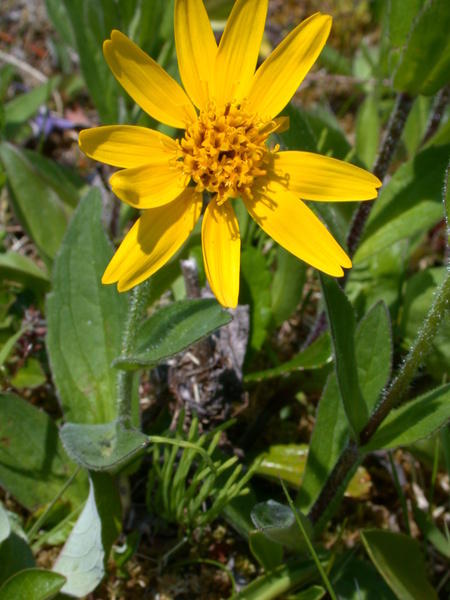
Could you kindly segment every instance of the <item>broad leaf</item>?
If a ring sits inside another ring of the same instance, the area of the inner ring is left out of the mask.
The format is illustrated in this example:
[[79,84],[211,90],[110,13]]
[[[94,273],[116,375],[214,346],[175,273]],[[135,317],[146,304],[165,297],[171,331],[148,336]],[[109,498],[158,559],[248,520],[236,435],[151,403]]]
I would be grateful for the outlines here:
[[289,118],[289,128],[280,135],[283,144],[290,150],[300,150],[304,151],[317,152],[317,141],[308,119],[307,113],[299,107],[294,106],[290,102],[282,114]]
[[45,291],[49,286],[49,278],[47,274],[39,268],[36,265],[31,259],[17,252],[9,251],[4,253],[0,253],[0,276],[2,280],[9,280],[25,284],[26,286],[39,292]]
[[66,581],[65,577],[54,572],[42,569],[33,568],[20,571],[7,580],[0,589],[0,600],[10,600],[22,598],[29,600],[50,600],[56,596]]
[[[35,563],[32,552],[25,540],[16,533],[12,532],[7,539],[0,544],[0,586],[13,575],[25,569],[34,567]],[[19,596],[20,600],[25,597]],[[10,600],[15,600],[16,596]]]
[[391,411],[388,416],[382,423],[370,441],[362,448],[367,452],[378,449],[385,449],[406,446],[431,435],[450,421],[450,384],[447,384],[404,404],[398,408]]
[[283,549],[281,545],[268,539],[262,531],[251,531],[249,537],[249,546],[250,550],[261,566],[267,571],[276,567],[282,563]]
[[272,313],[275,325],[280,326],[285,320],[289,318],[299,303],[301,298],[306,277],[306,265],[281,247],[277,247],[277,267],[273,279],[271,289],[272,307]]
[[349,438],[349,428],[339,390],[335,373],[333,372],[329,376],[317,409],[316,420],[310,442],[308,457],[304,476],[296,503],[303,512],[307,512],[316,500],[328,475],[331,471]]
[[358,325],[356,332],[355,347],[359,383],[363,398],[369,413],[374,409],[379,399],[380,394],[390,378],[393,347],[389,312],[384,303],[379,302],[368,312]]
[[355,433],[359,432],[367,422],[368,411],[363,399],[358,380],[358,375],[355,354],[355,319],[353,309],[345,294],[334,279],[327,276],[321,275],[321,281],[333,347],[336,375],[341,397],[350,426]]
[[347,556],[344,554],[341,561],[337,561],[337,565],[331,574],[334,589],[339,600],[396,600],[396,597],[370,562],[356,558],[353,550],[352,555],[348,551]]
[[[308,445],[303,445],[287,444],[270,446],[269,451],[262,453],[255,461],[261,460],[254,473],[264,476],[279,482],[280,478],[292,487],[299,489],[304,474],[308,453]],[[371,482],[369,474],[363,467],[359,467],[349,483],[345,493],[346,497],[360,498],[366,496],[371,487]]]
[[118,534],[118,524],[121,519],[120,500],[112,479],[106,475],[97,475],[91,477],[89,495],[85,505],[70,535],[53,567],[53,571],[66,577],[67,581],[61,591],[67,594],[80,598],[84,597],[96,588],[104,576],[106,563],[108,559],[112,544]]
[[125,429],[119,423],[113,422],[112,423],[91,425],[83,424],[67,423],[60,429],[60,435],[65,449],[70,457],[77,463],[91,471],[115,469],[127,462],[145,449],[148,444],[147,436],[136,430]]
[[441,197],[441,191],[443,175],[447,167],[450,146],[440,146],[427,148],[410,161],[400,166],[389,182],[382,190],[376,202],[368,220],[361,244],[354,256],[354,264],[359,264],[377,252],[402,239],[409,238],[418,233],[424,233],[442,218],[443,213]]
[[424,9],[420,11],[409,36],[394,78],[394,86],[397,90],[414,94],[433,95],[442,87],[450,81],[450,38],[448,34],[450,30],[450,12],[446,0],[431,0],[425,5]]
[[401,47],[406,41],[414,20],[425,2],[425,0],[407,0],[407,3],[403,0],[389,0],[389,35],[391,43],[394,47]]
[[437,595],[435,591],[427,580],[425,564],[418,541],[408,536],[402,534],[379,530],[364,530],[361,534],[364,545],[374,565],[397,596],[403,600],[437,600]]
[[271,318],[271,301],[270,286],[272,277],[267,265],[266,259],[261,252],[249,245],[242,253],[241,258],[241,281],[240,304],[250,304],[250,333],[249,346],[251,350],[256,351],[260,350],[265,339]]
[[0,146],[0,157],[7,175],[9,185],[12,191],[11,198],[14,210],[21,223],[35,243],[43,259],[48,263],[55,257],[65,231],[71,212],[70,207],[64,203],[59,194],[41,174],[39,170],[22,151],[4,142]]
[[114,365],[122,369],[138,369],[154,365],[180,352],[227,323],[231,322],[231,315],[220,307],[215,299],[190,299],[176,302],[157,311],[141,326],[136,343],[136,352],[131,356],[121,356],[114,361]]
[[[256,528],[261,531],[271,540],[275,542],[300,552],[306,548],[306,544],[301,531],[296,521],[295,515],[289,507],[270,499],[268,501],[257,504],[253,509],[251,513],[252,520]],[[302,514],[298,511],[298,515],[307,533],[308,537],[312,538],[312,526],[310,521]]]
[[[53,500],[75,469],[75,465],[69,462],[59,442],[57,429],[54,423],[48,415],[17,396],[10,394],[0,394],[0,484],[14,496],[18,502],[28,509],[33,510]],[[79,475],[63,496],[63,499],[69,499],[76,505],[84,499],[86,491],[84,479]]]
[[52,277],[53,288],[47,299],[47,309],[48,329],[47,344],[53,376],[66,420],[83,423],[96,423],[112,421],[116,416],[116,385],[117,373],[111,367],[112,360],[120,353],[122,331],[127,308],[127,295],[118,294],[114,287],[101,285],[101,277],[113,251],[103,230],[101,220],[101,201],[98,191],[93,189],[83,198],[72,220],[55,263]]

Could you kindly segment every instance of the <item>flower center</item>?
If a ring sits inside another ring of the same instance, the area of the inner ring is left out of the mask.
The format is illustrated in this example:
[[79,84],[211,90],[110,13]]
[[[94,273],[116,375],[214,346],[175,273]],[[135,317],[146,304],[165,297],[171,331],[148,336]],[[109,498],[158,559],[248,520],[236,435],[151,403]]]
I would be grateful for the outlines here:
[[251,188],[255,178],[266,174],[265,163],[269,154],[265,144],[267,136],[278,127],[273,121],[263,122],[257,115],[246,113],[245,104],[237,105],[229,103],[219,113],[212,103],[206,110],[201,111],[196,121],[187,127],[184,138],[180,142],[184,173],[192,178],[196,185],[197,191],[208,191],[216,196],[217,201],[220,205],[229,198],[242,197],[252,197]]

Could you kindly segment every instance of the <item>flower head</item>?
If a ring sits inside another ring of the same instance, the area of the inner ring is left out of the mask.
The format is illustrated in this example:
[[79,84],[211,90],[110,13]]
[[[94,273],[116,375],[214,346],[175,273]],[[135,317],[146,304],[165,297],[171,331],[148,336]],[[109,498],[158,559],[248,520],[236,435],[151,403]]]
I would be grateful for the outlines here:
[[202,248],[206,274],[213,292],[222,306],[235,307],[238,301],[240,253],[239,227],[232,201],[240,196],[252,217],[265,232],[294,255],[330,275],[343,276],[343,267],[351,268],[351,260],[303,200],[320,201],[368,200],[376,197],[380,181],[365,170],[338,160],[307,152],[281,150],[267,146],[268,135],[284,125],[284,120],[276,117],[289,101],[323,48],[331,28],[331,16],[316,13],[298,25],[280,44],[255,72],[269,0],[236,0],[220,41],[217,46],[202,0],[175,0],[175,38],[180,75],[186,92],[159,65],[118,30],[104,44],[105,58],[118,81],[145,112],[163,123],[185,131],[177,141],[157,131],[137,126],[105,126],[82,131],[79,139],[80,147],[88,156],[120,168],[110,179],[111,188],[121,200],[144,211],[126,236],[103,274],[103,283],[117,283],[119,292],[127,290],[151,276],[171,258],[188,238],[202,212],[204,191],[209,199],[202,221]]

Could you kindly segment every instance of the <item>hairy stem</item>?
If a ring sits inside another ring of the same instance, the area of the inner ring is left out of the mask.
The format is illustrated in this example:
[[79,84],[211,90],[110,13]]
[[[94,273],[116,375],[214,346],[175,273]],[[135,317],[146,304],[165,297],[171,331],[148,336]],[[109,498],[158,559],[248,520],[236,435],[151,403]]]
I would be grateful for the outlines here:
[[[138,329],[144,314],[148,299],[150,288],[149,279],[147,281],[133,289],[130,300],[128,313],[123,333],[121,353],[122,357],[128,356],[134,349],[135,342]],[[121,423],[126,427],[131,427],[132,399],[132,390],[134,371],[119,370],[117,381],[117,397],[118,417]]]
[[[413,98],[406,93],[402,93],[397,96],[395,107],[391,115],[378,156],[373,169],[373,173],[382,181],[386,175],[391,162],[398,145],[402,132],[413,103]],[[353,221],[347,239],[348,250],[351,257],[354,255],[368,217],[373,206],[373,202],[361,202]]]
[[[421,329],[414,343],[404,361],[399,372],[390,385],[360,435],[360,446],[368,443],[388,413],[401,402],[417,369],[425,357],[450,305],[450,271],[448,271],[446,278],[436,293],[434,301]],[[340,498],[351,475],[358,464],[361,458],[357,445],[351,440],[344,449],[334,468],[325,483],[318,498],[312,507],[308,516],[315,525],[322,521],[324,517],[331,512]]]
[[450,85],[448,85],[439,91],[436,97],[432,108],[432,112],[429,120],[427,126],[427,128],[422,141],[422,145],[426,143],[436,132],[440,124],[445,111],[447,105],[450,99]]
[[450,295],[450,271],[448,271],[445,279],[436,293],[434,301],[419,333],[403,363],[398,374],[391,383],[360,435],[360,445],[366,444],[371,438],[388,413],[402,400],[415,373],[430,349],[433,340],[443,320],[446,311],[449,307]]

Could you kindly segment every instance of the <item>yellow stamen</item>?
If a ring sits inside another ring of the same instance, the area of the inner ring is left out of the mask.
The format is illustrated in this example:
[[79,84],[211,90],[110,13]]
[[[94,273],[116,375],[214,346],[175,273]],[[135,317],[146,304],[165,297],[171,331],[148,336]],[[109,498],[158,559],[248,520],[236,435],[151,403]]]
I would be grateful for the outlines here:
[[277,129],[277,123],[262,121],[258,116],[247,112],[244,104],[237,105],[229,102],[219,113],[212,102],[206,110],[202,111],[195,122],[188,126],[179,144],[182,156],[184,173],[192,178],[199,192],[206,190],[215,195],[217,203],[221,205],[229,198],[243,197],[252,198],[251,188],[255,178],[266,174],[266,163],[270,153],[265,143],[270,133]]

